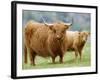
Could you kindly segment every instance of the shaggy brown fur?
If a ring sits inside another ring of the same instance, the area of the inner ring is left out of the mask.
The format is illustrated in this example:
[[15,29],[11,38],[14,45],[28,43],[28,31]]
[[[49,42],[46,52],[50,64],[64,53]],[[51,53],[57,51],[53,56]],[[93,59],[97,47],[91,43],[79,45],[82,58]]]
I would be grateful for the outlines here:
[[24,38],[24,44],[26,45],[24,45],[25,59],[25,63],[27,63],[27,48],[30,48],[30,43],[31,45],[30,41],[33,34],[38,28],[39,27],[43,27],[45,25],[43,24],[31,21],[30,21],[26,24],[25,29],[24,33],[25,31]]
[[[82,51],[85,44],[89,35],[90,35],[90,33],[85,31],[80,32],[76,31],[67,31],[66,33],[67,43],[66,41],[67,45],[66,49],[69,50],[74,50],[75,52],[75,57],[77,58],[79,52],[80,58],[81,61],[82,57]],[[75,58],[75,60],[76,60],[76,59]]]
[[51,57],[54,64],[55,63],[55,59],[58,55],[60,58],[60,63],[64,62],[63,61],[63,57],[65,50],[65,46],[64,42],[67,42],[65,41],[66,39],[66,30],[70,27],[62,22],[54,23],[53,25],[49,25],[32,22],[30,22],[26,25],[25,32],[25,46],[26,44],[25,53],[25,63],[27,63],[27,51],[26,49],[28,48],[30,52],[30,58],[31,64],[35,65],[35,59],[36,55],[44,57]]

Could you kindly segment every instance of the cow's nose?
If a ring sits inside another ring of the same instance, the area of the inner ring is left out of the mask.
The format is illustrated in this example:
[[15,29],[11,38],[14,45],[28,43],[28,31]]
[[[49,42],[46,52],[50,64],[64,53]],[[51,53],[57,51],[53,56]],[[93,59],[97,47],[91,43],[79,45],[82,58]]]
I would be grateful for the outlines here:
[[86,41],[88,39],[84,38],[83,37],[83,41]]
[[59,35],[57,35],[57,39],[61,39],[61,36]]

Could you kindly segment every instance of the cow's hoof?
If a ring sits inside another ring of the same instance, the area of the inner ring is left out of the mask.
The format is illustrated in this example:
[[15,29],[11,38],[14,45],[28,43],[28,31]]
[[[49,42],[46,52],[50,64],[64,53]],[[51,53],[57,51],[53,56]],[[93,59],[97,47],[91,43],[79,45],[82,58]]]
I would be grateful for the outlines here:
[[31,63],[31,66],[35,66],[35,64],[33,63]]

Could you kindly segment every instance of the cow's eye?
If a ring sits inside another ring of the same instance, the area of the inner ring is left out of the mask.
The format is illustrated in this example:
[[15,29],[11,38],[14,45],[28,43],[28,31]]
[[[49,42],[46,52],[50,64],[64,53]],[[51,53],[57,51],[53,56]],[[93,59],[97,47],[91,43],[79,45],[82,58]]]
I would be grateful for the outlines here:
[[56,33],[56,30],[53,30],[54,33]]
[[66,31],[64,30],[61,32],[64,33]]

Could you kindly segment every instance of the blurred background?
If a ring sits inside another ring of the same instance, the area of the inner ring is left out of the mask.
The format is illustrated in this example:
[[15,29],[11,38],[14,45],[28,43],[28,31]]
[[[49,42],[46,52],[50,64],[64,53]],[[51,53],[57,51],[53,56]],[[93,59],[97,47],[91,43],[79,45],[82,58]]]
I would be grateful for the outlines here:
[[73,12],[75,13],[71,12],[61,12],[47,11],[41,11],[27,10],[23,10],[22,14],[23,18],[22,16],[23,21],[22,19],[23,23],[22,25],[25,26],[26,23],[30,20],[36,21],[42,23],[43,23],[43,18],[45,21],[45,22],[49,23],[58,22],[56,21],[61,21],[69,23],[72,22],[72,18],[73,20],[73,24],[71,28],[70,29],[70,30],[77,31],[84,31],[82,30],[90,31],[90,26],[91,22],[90,24],[91,20],[90,22],[91,18],[90,16],[92,15],[89,13],[77,13]]

